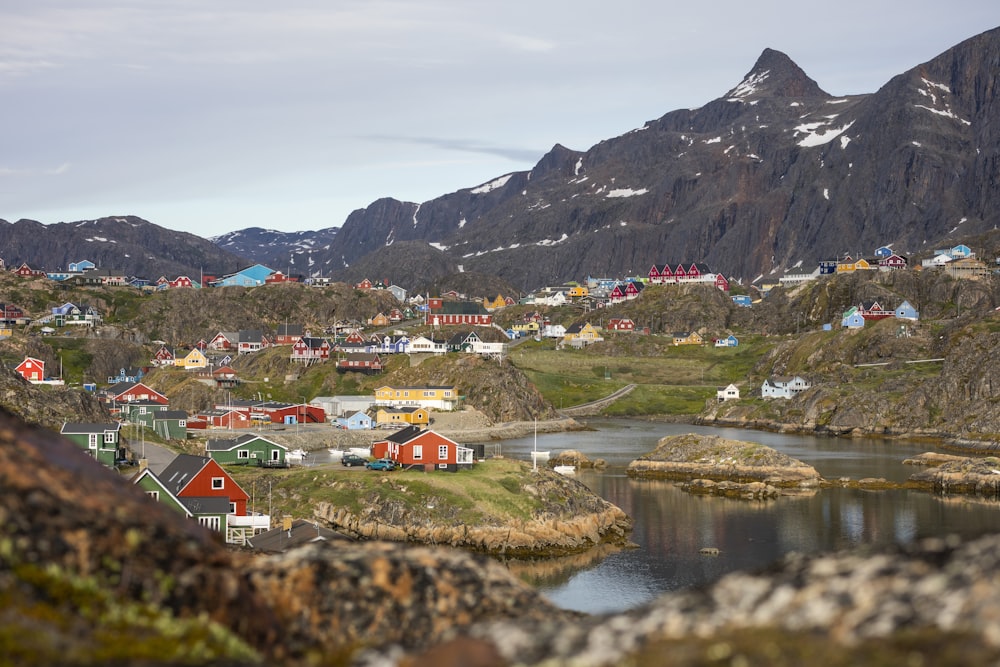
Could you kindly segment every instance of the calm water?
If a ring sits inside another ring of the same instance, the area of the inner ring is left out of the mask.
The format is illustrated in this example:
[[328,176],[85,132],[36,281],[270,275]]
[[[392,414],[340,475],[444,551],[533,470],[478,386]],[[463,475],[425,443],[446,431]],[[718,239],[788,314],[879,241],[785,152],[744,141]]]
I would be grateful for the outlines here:
[[[969,536],[1000,530],[1000,503],[964,497],[942,497],[915,491],[869,491],[826,488],[806,497],[785,497],[762,502],[688,495],[669,482],[629,479],[624,472],[629,462],[655,448],[656,442],[665,435],[698,432],[765,444],[815,467],[825,479],[876,477],[902,482],[919,469],[901,464],[902,460],[930,449],[927,444],[869,439],[839,439],[625,420],[590,420],[595,431],[538,435],[537,446],[540,451],[579,450],[591,458],[604,458],[610,466],[603,472],[580,472],[576,478],[630,515],[635,523],[631,538],[640,548],[620,551],[608,550],[542,563],[514,563],[510,568],[530,582],[560,607],[594,613],[618,611],[641,605],[664,592],[706,584],[733,570],[760,569],[790,552],[816,552],[873,544],[907,543],[919,538],[953,533]],[[499,443],[503,456],[531,461],[533,437]],[[719,556],[702,556],[701,547],[718,547]]]

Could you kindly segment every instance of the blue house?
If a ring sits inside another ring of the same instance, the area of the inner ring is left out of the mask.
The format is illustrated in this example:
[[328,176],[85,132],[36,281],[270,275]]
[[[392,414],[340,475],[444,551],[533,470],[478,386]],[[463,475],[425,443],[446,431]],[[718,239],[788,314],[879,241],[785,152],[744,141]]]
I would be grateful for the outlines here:
[[79,273],[96,268],[96,264],[89,260],[83,260],[79,262],[72,262],[68,264],[68,271]]
[[144,375],[144,372],[142,368],[121,368],[116,376],[108,376],[108,384],[112,385],[125,382],[135,383],[140,381]]
[[823,260],[819,262],[819,271],[820,275],[831,275],[835,274],[838,262],[837,260]]
[[913,306],[908,301],[904,300],[895,310],[895,317],[899,319],[919,320],[919,314]]
[[849,311],[845,312],[840,325],[845,328],[863,328],[865,325],[865,320],[862,314],[858,311],[856,307],[852,307]]
[[337,426],[347,430],[370,430],[372,427],[372,419],[369,415],[362,411],[354,411],[336,419]]
[[877,259],[883,259],[889,257],[893,254],[891,247],[887,246],[883,246],[876,249],[874,254]]
[[738,339],[734,335],[730,334],[728,337],[716,339],[715,343],[715,347],[734,347],[738,346]]
[[732,300],[735,305],[743,307],[752,307],[752,298],[748,295],[732,295]]
[[216,287],[235,286],[241,286],[248,287],[262,285],[265,283],[267,277],[275,271],[260,264],[256,264],[246,268],[217,280],[211,284]]

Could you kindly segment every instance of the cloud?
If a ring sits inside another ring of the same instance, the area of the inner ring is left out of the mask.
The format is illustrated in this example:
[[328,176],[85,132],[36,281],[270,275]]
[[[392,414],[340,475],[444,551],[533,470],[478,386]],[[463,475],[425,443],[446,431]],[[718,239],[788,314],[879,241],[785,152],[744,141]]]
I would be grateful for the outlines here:
[[544,150],[531,149],[491,145],[487,142],[469,139],[455,139],[431,137],[413,137],[386,135],[369,135],[363,138],[375,141],[395,143],[407,143],[425,146],[436,149],[471,153],[502,157],[516,162],[533,164],[544,154]]

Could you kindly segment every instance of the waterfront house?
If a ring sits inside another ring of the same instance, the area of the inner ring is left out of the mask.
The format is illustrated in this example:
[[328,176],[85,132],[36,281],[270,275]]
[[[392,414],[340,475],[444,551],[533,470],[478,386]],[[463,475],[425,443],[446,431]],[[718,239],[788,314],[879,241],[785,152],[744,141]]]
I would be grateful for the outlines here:
[[370,430],[373,426],[373,420],[366,412],[358,410],[345,415],[345,416],[336,418],[335,424],[344,430]]
[[773,376],[765,380],[762,384],[761,394],[763,398],[790,398],[812,387],[807,381],[800,376]]
[[402,407],[422,407],[428,409],[447,411],[455,408],[460,398],[454,385],[436,386],[432,385],[412,386],[400,386],[396,387],[387,385],[378,388],[374,391],[375,405]]
[[283,465],[286,461],[287,447],[254,433],[247,433],[234,438],[225,439],[221,438],[209,439],[206,444],[206,455],[221,464],[264,465]]
[[374,458],[388,458],[405,467],[418,467],[427,471],[436,470],[455,472],[460,469],[472,468],[473,462],[473,450],[463,446],[454,441],[431,430],[423,430],[416,426],[409,426],[383,440],[374,442],[371,449]]
[[399,426],[412,425],[426,427],[429,423],[429,414],[426,408],[420,407],[379,407],[376,413],[375,422],[378,426],[393,425]]
[[728,386],[717,389],[717,401],[722,402],[729,400],[740,400],[740,390],[736,385],[731,383]]

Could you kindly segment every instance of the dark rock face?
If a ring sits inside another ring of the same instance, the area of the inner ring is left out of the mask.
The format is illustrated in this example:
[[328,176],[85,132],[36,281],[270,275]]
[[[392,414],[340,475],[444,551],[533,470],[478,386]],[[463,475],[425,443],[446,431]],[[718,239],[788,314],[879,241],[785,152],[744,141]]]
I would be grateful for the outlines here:
[[165,229],[135,216],[120,216],[77,222],[65,222],[44,225],[36,221],[22,220],[12,223],[0,219],[0,245],[6,265],[15,267],[26,261],[32,268],[49,271],[66,270],[69,263],[90,259],[99,268],[117,270],[128,276],[141,276],[154,281],[162,275],[172,279],[180,275],[186,275],[197,281],[201,273],[220,275],[234,272],[250,264],[248,260],[220,248],[210,241],[194,235]]
[[417,205],[385,198],[351,214],[325,254],[313,249],[311,257],[326,274],[353,281],[372,274],[403,284],[411,278],[397,244],[410,242],[409,255],[437,275],[469,270],[498,276],[523,289],[589,275],[644,273],[654,264],[703,261],[724,274],[749,279],[802,261],[804,268],[848,252],[867,254],[888,243],[901,254],[928,250],[928,244],[946,243],[954,229],[968,235],[994,227],[1000,190],[997,78],[1000,67],[1000,29],[985,32],[892,79],[876,93],[837,98],[828,95],[784,54],[767,48],[738,86],[698,109],[673,111],[636,129],[579,152],[557,145],[529,172],[518,172]]

